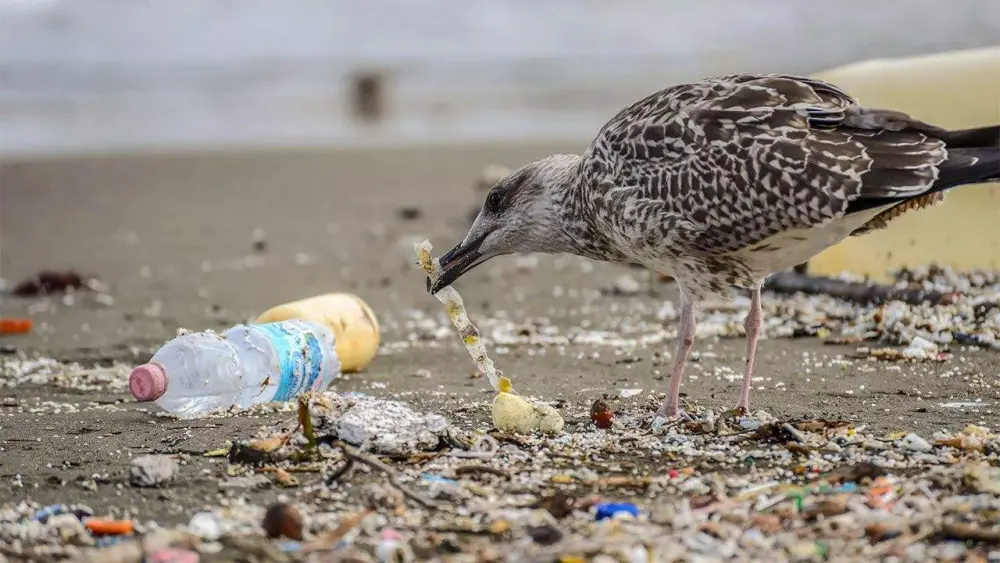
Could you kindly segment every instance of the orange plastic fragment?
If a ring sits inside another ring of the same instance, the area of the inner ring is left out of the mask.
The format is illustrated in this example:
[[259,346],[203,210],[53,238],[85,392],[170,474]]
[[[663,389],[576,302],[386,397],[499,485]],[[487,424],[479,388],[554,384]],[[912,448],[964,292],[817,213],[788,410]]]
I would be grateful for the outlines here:
[[95,535],[128,535],[134,533],[134,522],[130,520],[114,520],[95,518],[87,518],[84,522],[84,526]]
[[33,327],[33,323],[31,319],[25,318],[5,318],[0,320],[0,335],[24,334],[32,332]]

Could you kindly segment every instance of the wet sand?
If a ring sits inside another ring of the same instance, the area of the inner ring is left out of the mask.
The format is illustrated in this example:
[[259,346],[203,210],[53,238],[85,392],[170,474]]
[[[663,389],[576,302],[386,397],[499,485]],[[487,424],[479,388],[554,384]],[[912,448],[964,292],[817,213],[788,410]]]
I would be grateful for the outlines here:
[[[412,241],[428,236],[440,253],[464,234],[470,210],[480,202],[470,185],[486,163],[514,165],[554,151],[579,150],[579,145],[447,148],[369,152],[289,151],[257,154],[157,155],[4,163],[0,169],[0,271],[8,286],[43,269],[74,268],[106,282],[115,301],[108,307],[78,293],[70,304],[61,297],[2,300],[3,316],[32,315],[37,330],[31,336],[3,338],[6,362],[12,350],[91,365],[143,361],[180,326],[191,329],[220,328],[249,319],[274,304],[329,291],[354,291],[370,304],[382,322],[384,345],[409,339],[403,311],[414,308],[437,316],[442,305],[425,293],[422,277],[412,267]],[[181,422],[152,416],[123,393],[22,385],[0,389],[0,499],[84,503],[98,510],[129,510],[139,518],[182,523],[217,490],[216,460],[197,455],[232,438],[245,437],[267,420],[294,418],[278,415]],[[996,425],[1000,408],[1000,359],[995,352],[958,350],[949,362],[913,364],[872,363],[873,372],[860,372],[827,362],[832,357],[852,354],[854,347],[826,346],[812,338],[762,340],[757,373],[765,379],[751,397],[754,405],[780,417],[810,416],[854,420],[880,432],[907,430],[927,435],[938,429],[957,430],[969,423]],[[502,315],[514,320],[545,316],[557,325],[570,326],[585,320],[605,328],[625,309],[654,312],[677,293],[671,284],[656,285],[654,295],[604,296],[585,315],[575,314],[572,292],[606,288],[624,272],[642,280],[642,272],[603,263],[587,269],[577,261],[543,258],[530,270],[507,256],[478,269],[458,284],[474,319]],[[496,359],[522,393],[564,401],[568,419],[581,418],[597,396],[624,388],[644,389],[640,399],[666,388],[665,367],[653,365],[655,346],[627,352],[638,360],[625,361],[613,348],[571,345],[561,355],[518,346]],[[450,417],[457,406],[478,400],[482,406],[462,415],[486,421],[491,395],[484,380],[470,378],[473,365],[456,338],[445,346],[413,348],[378,357],[366,372],[339,380],[334,388],[396,397]],[[683,390],[690,401],[720,410],[731,407],[739,390],[723,368],[740,371],[744,344],[741,338],[706,338],[695,343],[703,358],[694,364]],[[128,458],[150,452],[194,454],[182,470],[184,485],[153,494],[127,487]],[[266,252],[254,255],[252,233],[257,227],[266,233]],[[978,399],[988,406],[967,411],[939,404]],[[263,504],[281,493],[273,489],[248,494]],[[418,219],[402,220],[400,208],[418,208]],[[79,413],[58,409],[61,402],[79,405]],[[430,378],[412,376],[420,368],[430,371]],[[561,296],[553,297],[553,286],[565,288]],[[79,485],[94,479],[96,491]],[[12,486],[17,474],[24,487]]]

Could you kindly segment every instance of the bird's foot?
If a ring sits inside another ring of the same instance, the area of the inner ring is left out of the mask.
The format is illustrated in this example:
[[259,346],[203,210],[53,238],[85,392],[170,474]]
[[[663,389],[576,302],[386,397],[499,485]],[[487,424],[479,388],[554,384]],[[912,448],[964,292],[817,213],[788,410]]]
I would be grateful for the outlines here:
[[677,403],[669,404],[668,402],[664,402],[655,414],[659,417],[668,419],[680,417],[684,411]]
[[670,405],[665,402],[656,413],[653,419],[652,426],[654,431],[658,430],[668,423],[673,422],[689,421],[693,418],[676,404]]
[[734,419],[746,416],[748,416],[750,413],[749,409],[745,406],[739,405],[731,409],[722,413],[722,416],[725,418]]

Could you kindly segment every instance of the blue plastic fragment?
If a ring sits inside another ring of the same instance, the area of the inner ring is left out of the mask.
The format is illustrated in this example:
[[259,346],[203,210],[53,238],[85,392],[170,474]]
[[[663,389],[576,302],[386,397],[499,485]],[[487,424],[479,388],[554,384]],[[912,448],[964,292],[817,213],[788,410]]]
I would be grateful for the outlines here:
[[126,539],[130,539],[130,536],[104,536],[96,538],[95,543],[96,547],[106,547],[120,543]]
[[67,506],[62,504],[56,504],[52,505],[46,506],[38,510],[34,516],[34,519],[42,523],[46,523],[50,517],[66,513],[69,510]]
[[435,482],[458,486],[459,482],[453,479],[443,477],[427,473],[422,473],[421,477],[424,481],[431,482]]
[[848,482],[841,485],[840,490],[842,492],[853,492],[857,491],[858,487],[856,483],[852,482]]
[[279,544],[282,551],[287,552],[296,552],[301,551],[302,547],[302,543],[297,541],[284,541]]
[[603,520],[611,518],[618,514],[626,513],[634,517],[638,517],[639,511],[638,507],[634,504],[630,503],[600,503],[596,505],[596,520]]

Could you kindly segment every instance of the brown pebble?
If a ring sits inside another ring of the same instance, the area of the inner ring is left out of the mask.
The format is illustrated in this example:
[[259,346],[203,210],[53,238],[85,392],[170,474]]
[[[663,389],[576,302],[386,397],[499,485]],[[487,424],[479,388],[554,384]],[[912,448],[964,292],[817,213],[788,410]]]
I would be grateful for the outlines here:
[[782,519],[778,515],[772,514],[755,514],[752,519],[752,524],[766,534],[774,534],[782,531],[783,529]]
[[564,518],[572,513],[576,506],[577,502],[575,498],[561,491],[557,491],[551,495],[546,496],[538,501],[537,506],[546,510],[551,514],[558,519]]
[[303,521],[299,511],[290,505],[283,503],[275,503],[268,508],[265,514],[263,521],[262,526],[268,537],[273,538],[283,537],[298,541],[303,541]]
[[608,429],[612,427],[614,419],[614,412],[607,403],[607,402],[599,398],[592,403],[591,414],[590,412],[591,419],[598,428],[604,429]]
[[528,533],[537,544],[544,545],[551,545],[560,541],[563,537],[563,533],[558,529],[548,524],[544,524],[539,526],[535,526],[527,528]]
[[718,501],[716,494],[703,494],[694,496],[689,500],[691,508],[696,509],[704,508]]
[[875,542],[880,542],[900,536],[903,532],[898,528],[888,524],[876,522],[864,526],[865,534]]
[[702,523],[699,527],[700,531],[713,537],[721,539],[727,537],[728,535],[727,531],[717,522],[709,520]]
[[422,209],[415,207],[403,207],[398,210],[398,215],[400,219],[407,220],[414,220],[419,219],[422,215]]
[[843,514],[847,511],[847,500],[846,496],[838,496],[821,500],[807,511],[807,517],[815,518],[818,514],[827,517],[831,517]]
[[747,521],[747,517],[745,514],[738,512],[729,512],[720,514],[720,520],[727,523],[742,525]]

